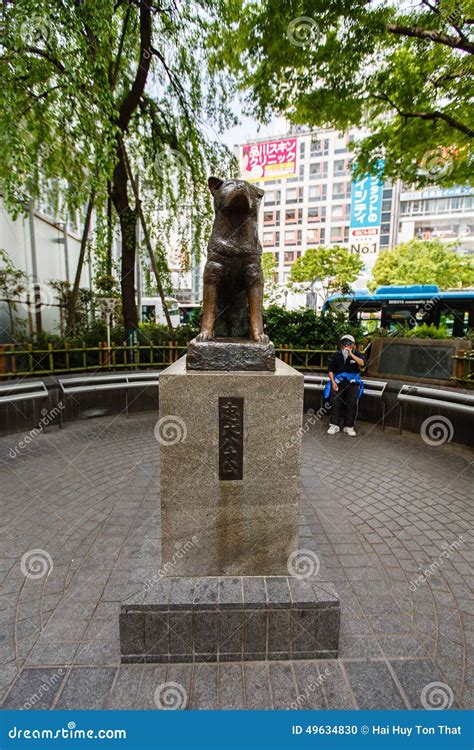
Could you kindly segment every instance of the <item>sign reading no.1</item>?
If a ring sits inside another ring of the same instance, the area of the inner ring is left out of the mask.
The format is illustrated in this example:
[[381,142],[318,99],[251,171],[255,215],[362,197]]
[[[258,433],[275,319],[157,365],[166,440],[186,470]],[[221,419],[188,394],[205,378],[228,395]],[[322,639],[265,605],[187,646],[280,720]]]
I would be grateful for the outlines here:
[[351,193],[351,204],[349,238],[350,251],[364,256],[375,256],[379,253],[380,241],[380,234],[383,182],[381,176],[366,175],[359,180],[353,182]]

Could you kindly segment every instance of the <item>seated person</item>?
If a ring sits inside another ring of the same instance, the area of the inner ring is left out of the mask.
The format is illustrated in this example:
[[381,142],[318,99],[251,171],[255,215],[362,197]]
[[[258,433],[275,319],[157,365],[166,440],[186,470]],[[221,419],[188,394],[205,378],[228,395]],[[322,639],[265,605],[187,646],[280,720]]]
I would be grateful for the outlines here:
[[333,435],[340,431],[341,412],[345,406],[344,424],[343,431],[350,436],[357,436],[354,427],[357,413],[358,401],[361,389],[360,371],[365,367],[366,361],[365,355],[357,350],[354,337],[348,333],[341,337],[341,349],[332,355],[328,367],[328,372],[331,384],[331,402],[332,410],[329,427],[328,434]]

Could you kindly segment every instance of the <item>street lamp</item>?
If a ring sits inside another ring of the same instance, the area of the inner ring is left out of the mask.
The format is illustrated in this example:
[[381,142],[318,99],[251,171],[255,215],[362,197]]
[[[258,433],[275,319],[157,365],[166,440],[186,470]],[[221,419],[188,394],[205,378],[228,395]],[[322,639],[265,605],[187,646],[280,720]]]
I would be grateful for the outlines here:
[[99,297],[97,301],[99,308],[105,317],[107,329],[107,345],[110,350],[111,344],[111,324],[113,313],[117,304],[120,302],[119,298],[115,297]]

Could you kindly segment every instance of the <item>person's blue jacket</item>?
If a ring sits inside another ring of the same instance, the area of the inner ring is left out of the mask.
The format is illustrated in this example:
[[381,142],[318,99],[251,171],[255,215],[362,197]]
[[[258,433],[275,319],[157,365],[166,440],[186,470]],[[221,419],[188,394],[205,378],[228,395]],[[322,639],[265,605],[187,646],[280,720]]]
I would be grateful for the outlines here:
[[[354,382],[359,384],[359,388],[358,399],[360,399],[363,394],[364,390],[364,383],[358,373],[349,373],[343,372],[334,376],[334,379],[337,384],[345,380],[347,380],[352,383]],[[329,380],[326,384],[323,393],[323,397],[325,401],[329,400],[331,393],[331,381]]]

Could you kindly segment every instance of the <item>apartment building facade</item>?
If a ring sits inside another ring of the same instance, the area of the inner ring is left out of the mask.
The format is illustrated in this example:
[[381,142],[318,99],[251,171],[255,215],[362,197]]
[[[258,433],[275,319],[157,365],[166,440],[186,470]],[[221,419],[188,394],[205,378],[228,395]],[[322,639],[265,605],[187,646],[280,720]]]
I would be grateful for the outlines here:
[[425,240],[438,239],[448,243],[455,243],[458,247],[458,252],[465,254],[474,254],[474,188],[467,186],[454,186],[447,188],[434,187],[421,190],[402,189],[400,195],[400,202],[398,236],[398,242],[405,242],[415,238]]
[[[362,241],[355,242],[351,222],[351,201],[358,184],[352,181],[350,164],[352,157],[349,144],[362,133],[356,130],[343,134],[331,129],[295,132],[272,140],[256,139],[250,144],[240,144],[237,149],[242,176],[265,190],[259,228],[264,252],[272,252],[275,258],[276,280],[283,285],[290,279],[291,265],[310,247],[343,245],[359,253],[364,262],[364,269],[356,284],[359,288],[365,286],[379,252],[396,244],[400,184],[384,183],[380,185],[377,224],[365,237],[361,229]],[[263,153],[263,158],[252,158]]]

